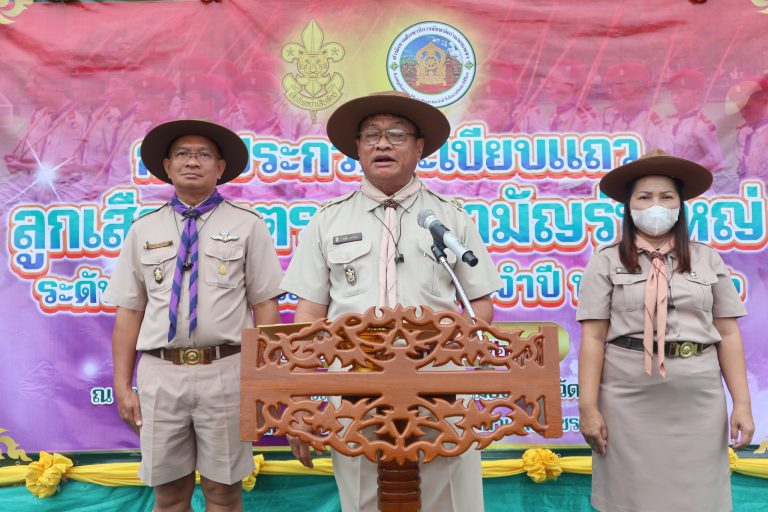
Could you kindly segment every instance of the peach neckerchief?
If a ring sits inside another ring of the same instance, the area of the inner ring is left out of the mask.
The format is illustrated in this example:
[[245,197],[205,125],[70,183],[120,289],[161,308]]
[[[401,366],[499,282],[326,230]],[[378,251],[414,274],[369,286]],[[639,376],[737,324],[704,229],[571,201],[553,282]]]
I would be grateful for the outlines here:
[[379,307],[393,307],[397,304],[396,293],[396,279],[397,275],[395,258],[397,250],[396,238],[398,229],[396,212],[399,207],[399,203],[419,191],[423,185],[418,177],[414,174],[409,182],[392,196],[388,196],[372,185],[367,179],[363,178],[361,185],[361,193],[384,206],[384,218],[381,235],[379,253],[379,298],[378,303]]
[[667,313],[669,289],[669,276],[665,265],[666,255],[674,249],[674,239],[671,235],[659,248],[655,248],[645,239],[638,234],[635,238],[636,247],[640,250],[648,253],[651,259],[651,266],[646,284],[644,295],[644,329],[643,334],[644,360],[644,368],[648,376],[652,374],[653,345],[655,328],[658,354],[658,366],[659,374],[663,377],[667,376],[664,364],[664,347],[667,322]]

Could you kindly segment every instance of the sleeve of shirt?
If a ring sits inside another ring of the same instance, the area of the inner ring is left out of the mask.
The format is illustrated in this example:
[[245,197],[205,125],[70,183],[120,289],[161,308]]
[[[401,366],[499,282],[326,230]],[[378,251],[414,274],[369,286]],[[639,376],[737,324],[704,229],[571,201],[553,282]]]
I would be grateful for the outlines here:
[[248,251],[246,261],[245,278],[247,302],[251,305],[255,305],[283,294],[280,286],[282,275],[282,270],[268,229],[263,221],[258,218],[249,241]]
[[583,275],[579,286],[578,303],[576,315],[576,321],[593,320],[603,320],[610,319],[611,302],[613,289],[613,284],[610,279],[610,260],[607,254],[597,253],[591,259]]
[[498,291],[503,285],[496,266],[491,258],[486,246],[481,237],[476,225],[466,212],[462,212],[464,224],[463,242],[473,253],[478,259],[478,263],[475,267],[471,267],[463,262],[458,261],[454,270],[469,299],[474,300]]
[[144,278],[141,271],[139,249],[140,245],[137,239],[135,224],[129,230],[104,295],[104,300],[116,306],[139,311],[145,311],[148,299]]
[[712,285],[713,307],[712,312],[714,318],[722,318],[741,317],[747,315],[747,311],[741,299],[731,278],[731,274],[720,256],[716,251],[709,249],[711,266],[715,273],[718,281]]
[[291,261],[280,285],[283,290],[304,299],[320,304],[330,304],[330,272],[322,251],[319,229],[319,216],[321,212],[317,212],[303,231],[298,244],[294,251]]

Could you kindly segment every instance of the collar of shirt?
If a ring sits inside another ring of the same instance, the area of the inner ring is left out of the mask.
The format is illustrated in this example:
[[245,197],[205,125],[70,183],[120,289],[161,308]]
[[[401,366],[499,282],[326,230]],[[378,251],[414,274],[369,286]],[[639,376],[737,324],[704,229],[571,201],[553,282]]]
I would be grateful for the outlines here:
[[[639,109],[632,113],[628,114],[624,113],[620,113],[620,117],[627,123],[632,121],[639,117],[641,113],[648,111],[647,106],[644,104],[639,107]],[[650,113],[647,114],[650,115]]]
[[[171,211],[178,224],[185,224],[186,218],[177,212],[171,207]],[[221,204],[221,203],[216,207],[209,211],[202,214],[198,217],[198,220],[203,221],[207,220],[207,219]],[[184,202],[179,199],[182,204],[188,208],[192,208],[188,204]],[[207,196],[202,202],[201,203],[207,200]]]
[[[671,260],[675,260],[676,262],[676,251],[673,249],[665,256]],[[637,251],[639,254],[645,252],[643,249],[637,248]],[[650,259],[650,255],[648,255],[649,261]]]
[[695,108],[685,113],[674,113],[673,117],[681,121],[685,119],[693,117],[699,112],[699,108]]
[[61,107],[57,110],[51,112],[51,116],[54,120],[74,109],[74,104],[70,103],[67,103]]
[[566,112],[572,109],[576,106],[576,99],[571,99],[566,102],[562,104],[556,106],[554,110],[554,115],[561,115]]
[[[361,196],[364,207],[366,211],[372,211],[382,204],[378,202],[365,195],[360,192],[358,192]],[[411,207],[418,197],[422,190],[420,190],[413,194],[401,202],[400,206],[407,210]]]

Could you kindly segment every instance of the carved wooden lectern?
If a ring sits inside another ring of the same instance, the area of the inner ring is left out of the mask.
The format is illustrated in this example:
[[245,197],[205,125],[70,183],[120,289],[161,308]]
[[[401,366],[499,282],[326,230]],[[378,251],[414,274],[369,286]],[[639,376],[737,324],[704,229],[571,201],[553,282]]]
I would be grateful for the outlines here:
[[[426,463],[438,456],[456,457],[473,446],[481,449],[508,435],[526,436],[532,430],[546,437],[562,436],[557,327],[542,327],[539,332],[521,338],[522,331],[506,332],[478,319],[471,320],[453,312],[398,306],[394,308],[370,309],[362,314],[346,314],[332,321],[321,319],[309,324],[291,324],[244,330],[242,344],[241,439],[255,440],[268,431],[296,436],[318,449],[330,447],[348,456],[364,456],[379,466],[379,506],[382,511],[419,511],[419,461]],[[310,399],[317,396],[330,397],[330,401]]]

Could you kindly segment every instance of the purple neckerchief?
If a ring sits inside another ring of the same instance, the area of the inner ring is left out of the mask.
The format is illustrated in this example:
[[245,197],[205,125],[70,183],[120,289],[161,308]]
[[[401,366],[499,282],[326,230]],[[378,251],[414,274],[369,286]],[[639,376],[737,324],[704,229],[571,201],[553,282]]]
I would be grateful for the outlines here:
[[191,208],[183,204],[175,193],[169,205],[186,219],[185,225],[181,234],[181,238],[173,281],[169,309],[169,319],[170,323],[168,337],[170,343],[176,335],[177,317],[183,274],[185,270],[191,270],[189,281],[189,312],[190,316],[189,333],[190,338],[197,325],[196,307],[197,303],[198,251],[198,235],[196,219],[202,215],[213,210],[224,200],[216,189],[213,194],[198,206]]

